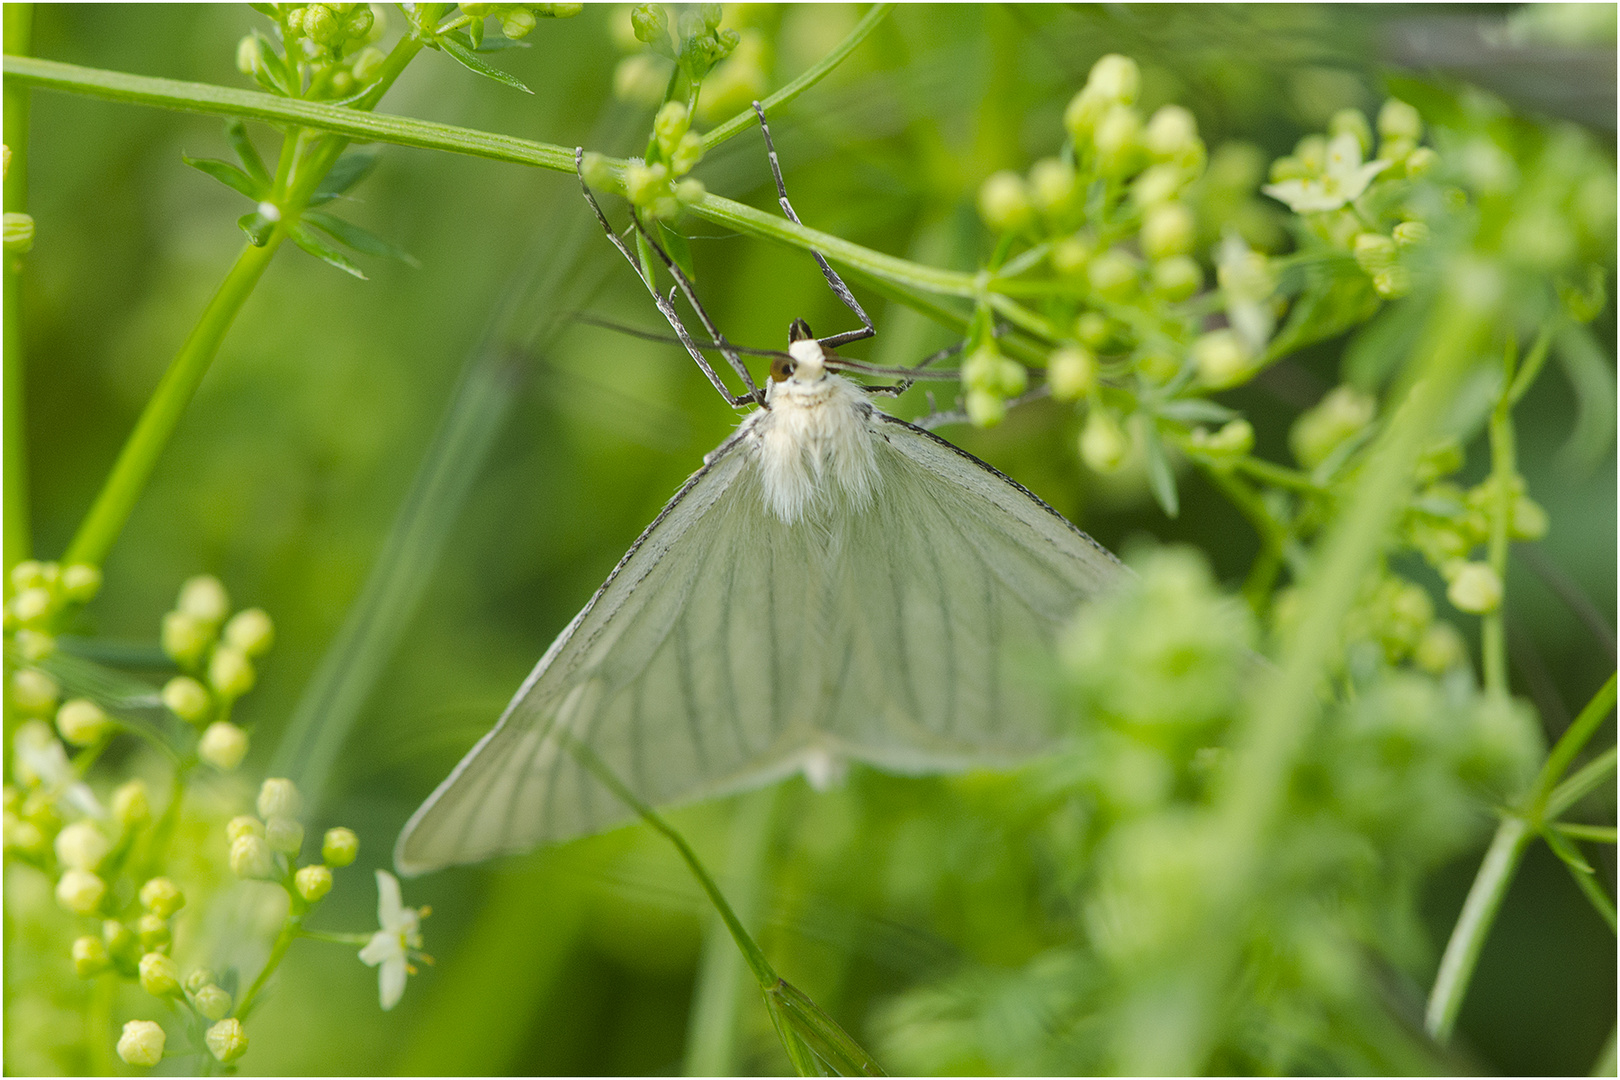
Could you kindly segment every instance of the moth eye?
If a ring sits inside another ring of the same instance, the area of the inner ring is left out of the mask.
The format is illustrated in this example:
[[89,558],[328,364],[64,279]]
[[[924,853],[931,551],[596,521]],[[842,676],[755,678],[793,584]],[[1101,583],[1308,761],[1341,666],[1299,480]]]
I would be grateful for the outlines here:
[[772,381],[783,382],[794,373],[796,366],[793,361],[782,357],[772,359],[771,372]]

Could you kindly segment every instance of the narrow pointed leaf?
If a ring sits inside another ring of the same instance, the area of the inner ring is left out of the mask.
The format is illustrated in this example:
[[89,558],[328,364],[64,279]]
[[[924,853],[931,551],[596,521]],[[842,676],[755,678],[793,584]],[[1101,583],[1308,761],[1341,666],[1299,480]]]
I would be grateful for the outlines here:
[[302,224],[297,224],[290,230],[289,235],[298,246],[310,254],[333,266],[362,280],[366,280],[366,275],[344,255],[321,239],[311,230]]
[[305,211],[303,221],[327,233],[345,245],[361,253],[397,260],[415,268],[420,266],[419,261],[407,252],[396,247],[359,226],[320,211]]
[[227,138],[238,157],[241,161],[246,172],[260,184],[262,190],[268,188],[272,180],[271,175],[247,134],[245,126],[241,120],[233,119],[226,126]]
[[1232,420],[1239,415],[1236,411],[1212,401],[1195,398],[1182,398],[1157,404],[1154,408],[1156,414],[1165,418],[1188,423],[1222,423]]
[[276,223],[263,216],[259,211],[255,210],[238,218],[238,225],[244,232],[255,246],[262,247],[267,243]]
[[1542,833],[1552,851],[1573,870],[1589,875],[1595,872],[1574,843],[1562,834],[1553,830],[1547,830]]
[[213,178],[243,195],[256,201],[261,200],[264,189],[255,179],[235,166],[216,159],[196,159],[183,154],[182,159],[184,163]]
[[525,41],[518,41],[502,36],[497,35],[484,37],[475,51],[482,53],[489,53],[503,51],[511,49],[525,49],[530,47],[530,43]]
[[697,278],[689,244],[685,236],[661,221],[658,226],[661,234],[662,245],[677,265],[690,280],[695,282]]
[[529,94],[534,93],[527,86],[510,74],[486,63],[467,45],[448,35],[439,37],[437,41],[443,51],[473,72]]
[[319,183],[309,202],[312,206],[328,202],[351,189],[373,169],[378,159],[377,153],[356,151],[342,155]]
[[1175,518],[1179,515],[1179,497],[1174,473],[1156,427],[1150,421],[1143,426],[1145,458],[1149,483],[1155,499],[1168,517]]

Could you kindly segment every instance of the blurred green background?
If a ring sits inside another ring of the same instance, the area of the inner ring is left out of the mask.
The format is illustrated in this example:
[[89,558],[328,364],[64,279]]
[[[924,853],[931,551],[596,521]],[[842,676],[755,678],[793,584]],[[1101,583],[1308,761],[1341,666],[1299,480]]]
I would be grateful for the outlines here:
[[[587,327],[565,327],[530,357],[501,351],[575,305],[647,329],[659,321],[639,284],[592,227],[572,177],[448,155],[383,147],[380,165],[345,207],[346,215],[415,254],[420,269],[368,259],[361,283],[287,246],[241,315],[111,558],[90,615],[101,636],[149,643],[184,577],[217,573],[238,603],[271,611],[279,639],[241,716],[256,725],[247,773],[261,774],[380,551],[470,364],[492,388],[473,416],[493,441],[460,506],[428,511],[429,524],[449,531],[438,560],[407,575],[423,590],[339,754],[312,830],[340,822],[358,830],[363,848],[316,922],[343,931],[373,923],[370,866],[385,866],[400,824],[493,719],[541,653],[734,417],[679,350]],[[1173,100],[1192,108],[1210,147],[1241,138],[1277,156],[1344,105],[1376,110],[1392,63],[1427,63],[1417,25],[1440,18],[1501,20],[1505,9],[960,7],[900,7],[841,69],[772,121],[794,203],[807,224],[916,260],[971,270],[988,251],[971,202],[982,178],[1056,150],[1062,110],[1098,55],[1125,51],[1143,64],[1145,109]],[[400,1008],[379,1014],[374,974],[343,947],[298,944],[253,1025],[248,1073],[678,1073],[710,916],[695,885],[664,842],[636,827],[529,857],[406,882],[406,903],[432,905],[425,936],[437,964],[412,979]],[[218,120],[36,92],[28,196],[39,230],[26,281],[27,409],[36,553],[53,558],[66,544],[155,382],[239,247],[242,200],[179,160],[228,156]],[[959,971],[1012,968],[1047,944],[1036,871],[1003,778],[896,780],[858,771],[841,791],[814,795],[801,783],[676,815],[725,884],[733,829],[772,804],[770,864],[751,919],[777,966],[881,1054],[881,1004],[900,989]],[[1552,857],[1539,848],[1513,887],[1460,1020],[1461,1041],[1478,1069],[1512,1073],[1585,1072],[1615,1017],[1614,940]],[[525,97],[424,52],[380,110],[623,154],[644,136],[649,110],[613,101],[616,7],[592,6],[576,19],[541,22],[528,48],[495,58],[536,91]],[[1229,583],[1240,580],[1256,545],[1241,516],[1193,473],[1185,474],[1181,517],[1166,520],[1138,484],[1101,484],[1076,462],[1072,411],[1042,402],[989,433],[954,427],[944,433],[1018,479],[1116,551],[1142,535],[1197,544]],[[261,19],[245,6],[45,6],[35,14],[34,55],[138,73],[236,85],[235,42]],[[1558,457],[1577,408],[1567,381],[1544,377],[1520,411],[1522,469],[1553,524],[1538,553],[1613,626],[1616,556],[1614,447],[1580,469]],[[732,340],[778,348],[796,315],[826,334],[849,324],[807,255],[693,224],[701,296]],[[1613,654],[1521,559],[1509,575],[1515,687],[1561,726],[1613,667]],[[1287,424],[1334,382],[1343,341],[1332,341],[1226,397],[1253,420],[1263,452],[1284,460]],[[764,39],[771,89],[811,64],[853,26],[859,8],[799,6],[735,12]],[[1560,109],[1614,146],[1612,7],[1607,75],[1558,96],[1537,69],[1450,60],[1527,110]],[[774,210],[759,137],[746,133],[704,161],[695,174],[723,195]],[[891,364],[918,357],[949,339],[856,285],[881,330],[865,357]],[[1478,862],[1472,854],[1431,881],[1424,897],[1436,958]],[[738,1070],[786,1069],[751,990],[740,993]],[[26,1013],[40,1042],[72,1015]],[[9,1057],[7,1071],[51,1069],[53,1058]],[[1009,1000],[1004,1039],[1029,1020]],[[1467,479],[1484,475],[1483,447],[1473,446]],[[1601,872],[1613,891],[1614,849],[1603,847]],[[1594,331],[1614,340],[1612,305]]]

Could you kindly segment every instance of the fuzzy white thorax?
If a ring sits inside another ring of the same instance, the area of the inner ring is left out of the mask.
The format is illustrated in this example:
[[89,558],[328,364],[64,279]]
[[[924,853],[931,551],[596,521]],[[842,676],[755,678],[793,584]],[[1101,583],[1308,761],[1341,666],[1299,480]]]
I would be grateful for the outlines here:
[[794,523],[812,506],[842,495],[860,509],[870,504],[878,478],[871,426],[872,406],[857,385],[826,370],[823,349],[814,339],[793,342],[789,347],[795,369],[784,379],[770,383],[765,397],[769,407],[752,414],[743,426],[757,442],[763,492],[767,505],[783,522]]

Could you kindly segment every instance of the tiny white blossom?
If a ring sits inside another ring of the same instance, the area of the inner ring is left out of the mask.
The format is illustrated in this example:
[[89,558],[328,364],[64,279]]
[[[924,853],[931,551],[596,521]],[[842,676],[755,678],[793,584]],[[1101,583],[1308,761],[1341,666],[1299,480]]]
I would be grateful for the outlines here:
[[28,721],[20,726],[13,737],[15,754],[14,769],[19,780],[27,786],[37,782],[50,799],[61,798],[85,816],[105,818],[106,812],[88,786],[84,784],[68,759],[65,750],[50,727],[39,721]]
[[1264,186],[1262,191],[1286,204],[1296,213],[1313,213],[1338,209],[1362,194],[1376,176],[1390,165],[1388,161],[1376,160],[1363,164],[1360,142],[1352,132],[1345,132],[1335,137],[1328,146],[1326,165],[1321,176],[1287,180]]
[[388,1010],[398,1003],[403,993],[407,974],[416,972],[409,962],[411,958],[421,956],[420,919],[425,911],[403,907],[399,882],[391,873],[378,869],[376,873],[379,897],[378,906],[379,929],[359,952],[359,958],[369,966],[379,967],[379,994],[381,1009]]

